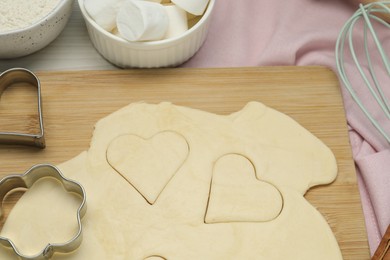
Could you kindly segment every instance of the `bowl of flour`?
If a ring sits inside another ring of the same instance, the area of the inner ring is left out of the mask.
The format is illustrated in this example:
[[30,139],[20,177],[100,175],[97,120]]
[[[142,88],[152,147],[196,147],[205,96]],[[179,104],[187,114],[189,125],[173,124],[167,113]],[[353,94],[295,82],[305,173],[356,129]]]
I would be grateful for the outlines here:
[[74,0],[1,0],[0,5],[0,59],[10,59],[25,56],[33,53],[45,47],[55,39],[62,31],[65,27],[70,17]]

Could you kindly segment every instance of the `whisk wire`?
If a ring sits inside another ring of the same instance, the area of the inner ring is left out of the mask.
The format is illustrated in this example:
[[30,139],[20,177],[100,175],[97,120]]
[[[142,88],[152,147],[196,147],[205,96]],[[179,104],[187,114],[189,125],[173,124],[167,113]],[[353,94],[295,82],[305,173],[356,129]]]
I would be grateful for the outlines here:
[[[364,44],[366,56],[367,58],[369,71],[372,77],[373,81],[376,86],[377,91],[374,90],[356,55],[356,52],[354,47],[353,34],[353,28],[357,21],[357,19],[351,24],[349,32],[349,42],[350,52],[354,62],[363,80],[367,86],[370,91],[372,95],[380,106],[387,118],[390,118],[389,108],[386,104],[386,102],[382,99],[386,97],[378,97],[377,90],[379,93],[383,93],[382,89],[376,77],[373,67],[368,49],[368,42],[367,27],[368,27],[376,45],[379,50],[382,50],[381,54],[382,60],[385,65],[388,64],[386,55],[383,51],[383,49],[380,43],[369,19],[363,8],[362,12],[365,21],[364,26]],[[361,9],[363,7],[361,4]]]
[[[347,75],[345,67],[344,51],[347,40],[352,59],[364,82],[367,86],[371,94],[379,105],[388,119],[390,119],[390,107],[389,102],[383,90],[375,72],[369,49],[368,36],[368,32],[369,32],[380,55],[388,76],[390,76],[390,71],[389,60],[372,25],[371,20],[374,20],[390,29],[390,25],[381,18],[371,13],[390,13],[389,2],[375,2],[364,6],[360,4],[360,8],[355,13],[345,24],[342,28],[336,43],[336,49],[335,53],[336,59],[336,64],[340,78],[354,100],[365,115],[384,138],[390,144],[390,137],[379,123],[366,108],[354,89]],[[370,81],[356,55],[353,37],[354,28],[357,23],[363,16],[364,24],[363,30],[364,44],[364,50],[368,65],[368,70],[372,80],[370,83]],[[371,82],[374,84],[375,88],[372,86]]]
[[[386,116],[390,119],[390,109],[389,102],[383,91],[380,83],[376,75],[373,64],[372,63],[371,57],[368,46],[367,31],[367,27],[365,24],[364,29],[364,46],[366,58],[368,63],[369,71],[377,92],[379,93],[379,97],[377,97],[375,90],[371,90],[372,93],[375,93],[375,97],[380,105]],[[383,57],[387,59],[383,63],[387,70],[388,68],[388,57]],[[369,87],[372,89],[370,85]]]

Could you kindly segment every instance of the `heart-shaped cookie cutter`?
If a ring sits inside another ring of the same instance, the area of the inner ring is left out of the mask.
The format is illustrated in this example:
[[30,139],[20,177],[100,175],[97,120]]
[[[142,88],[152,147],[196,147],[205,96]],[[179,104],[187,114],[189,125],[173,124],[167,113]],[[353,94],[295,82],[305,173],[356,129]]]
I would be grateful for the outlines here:
[[21,133],[13,132],[0,132],[0,143],[11,144],[15,144],[30,145],[35,146],[41,148],[45,148],[45,144],[43,122],[42,111],[41,90],[40,81],[34,73],[29,70],[22,68],[14,68],[5,71],[0,74],[0,97],[4,90],[13,84],[22,82],[27,83],[34,85],[37,89],[38,108],[39,126],[40,131],[36,134]]
[[24,260],[46,260],[51,258],[54,253],[69,253],[77,249],[80,245],[82,241],[82,225],[81,220],[86,212],[86,194],[82,185],[75,181],[65,178],[57,167],[49,164],[38,164],[29,169],[26,173],[19,175],[21,174],[8,175],[0,181],[0,217],[2,217],[2,202],[8,193],[15,189],[22,188],[31,188],[38,179],[49,177],[54,178],[60,182],[67,191],[75,193],[82,198],[80,205],[77,211],[77,215],[78,229],[74,237],[65,243],[48,243],[45,248],[36,255],[32,256],[28,256],[21,253],[13,242],[8,238],[0,236],[0,245],[2,245],[13,250],[18,257]]

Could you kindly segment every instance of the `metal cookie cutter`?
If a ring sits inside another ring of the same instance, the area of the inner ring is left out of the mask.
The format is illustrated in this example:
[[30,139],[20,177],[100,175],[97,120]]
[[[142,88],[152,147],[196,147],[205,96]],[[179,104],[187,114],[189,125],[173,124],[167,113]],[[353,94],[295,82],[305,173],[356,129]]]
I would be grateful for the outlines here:
[[[21,175],[10,175],[4,178],[0,182],[0,199],[1,204],[8,192],[17,188],[30,188],[39,179],[47,177],[51,177],[58,180],[68,192],[73,192],[79,195],[82,199],[81,203],[77,211],[78,230],[72,239],[64,243],[49,243],[39,254],[32,256],[23,255],[12,241],[6,237],[0,236],[0,244],[8,248],[10,248],[15,252],[17,256],[23,260],[46,260],[51,258],[54,253],[69,253],[75,250],[80,246],[82,239],[82,229],[81,218],[86,214],[86,194],[84,188],[78,183],[72,180],[65,178],[61,173],[59,169],[52,165],[48,164],[38,164],[29,169],[27,172]],[[2,206],[0,209],[0,218],[2,215]]]
[[37,90],[39,125],[40,130],[38,134],[33,134],[10,132],[0,132],[0,143],[11,144],[19,144],[36,146],[40,148],[45,148],[45,144],[43,122],[42,114],[41,93],[40,81],[34,73],[26,69],[22,68],[14,68],[6,71],[0,74],[0,96],[6,88],[15,83],[25,82],[35,86]]

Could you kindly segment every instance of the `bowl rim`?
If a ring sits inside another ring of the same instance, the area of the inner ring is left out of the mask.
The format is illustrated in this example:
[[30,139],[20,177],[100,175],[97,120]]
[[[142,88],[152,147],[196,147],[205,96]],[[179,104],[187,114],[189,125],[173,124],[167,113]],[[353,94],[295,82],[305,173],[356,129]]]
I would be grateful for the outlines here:
[[24,31],[28,31],[36,27],[36,26],[44,23],[51,19],[52,17],[56,15],[58,10],[59,10],[65,5],[69,3],[73,3],[75,1],[73,0],[59,0],[55,7],[48,12],[47,14],[40,19],[36,21],[32,24],[22,28],[5,31],[0,31],[0,36],[4,36],[16,34],[26,32]]
[[205,11],[200,20],[192,27],[182,34],[171,38],[161,40],[140,42],[134,42],[128,41],[107,31],[97,24],[89,15],[86,10],[84,6],[84,0],[78,0],[78,2],[82,15],[86,22],[92,25],[94,29],[98,31],[105,36],[115,41],[128,47],[148,48],[149,47],[159,47],[171,44],[180,41],[185,38],[200,27],[204,21],[208,19],[211,14],[215,4],[215,0],[209,0],[208,6],[207,6]]

